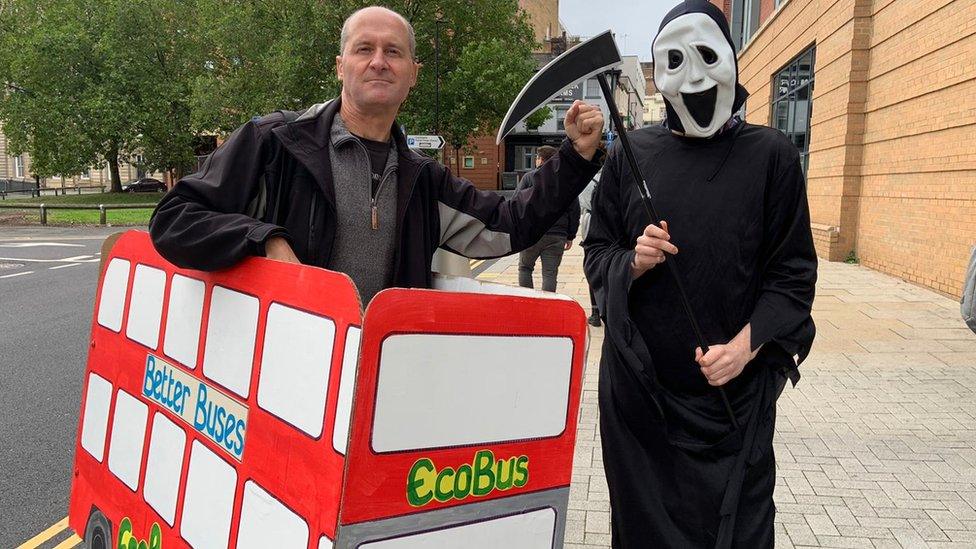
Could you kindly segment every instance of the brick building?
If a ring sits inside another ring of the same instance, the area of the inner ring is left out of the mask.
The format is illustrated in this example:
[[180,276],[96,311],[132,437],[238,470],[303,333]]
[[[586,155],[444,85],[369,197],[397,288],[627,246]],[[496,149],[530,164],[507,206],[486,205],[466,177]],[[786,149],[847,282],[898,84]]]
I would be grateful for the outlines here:
[[740,81],[752,93],[745,106],[748,121],[780,128],[799,147],[807,175],[812,224],[819,256],[836,262],[855,254],[863,265],[959,297],[970,247],[976,244],[976,4],[971,0],[712,0],[730,19],[733,37],[739,46]]
[[[467,147],[457,150],[445,145],[443,161],[455,174],[472,182],[480,189],[493,190],[503,188],[502,173],[520,171],[527,155],[534,159],[534,152],[539,144],[558,144],[562,139],[539,140],[514,137],[507,140],[500,145],[495,144],[496,127],[489,134],[471,139]],[[551,58],[552,54],[563,52],[566,46],[564,29],[558,18],[559,0],[519,0],[519,7],[527,14],[539,46],[536,52],[539,60],[546,61]],[[558,124],[553,118],[552,124]]]
[[644,125],[659,124],[666,117],[664,100],[660,92],[658,92],[653,80],[654,74],[654,66],[653,62],[641,62],[640,65],[644,74],[645,82]]

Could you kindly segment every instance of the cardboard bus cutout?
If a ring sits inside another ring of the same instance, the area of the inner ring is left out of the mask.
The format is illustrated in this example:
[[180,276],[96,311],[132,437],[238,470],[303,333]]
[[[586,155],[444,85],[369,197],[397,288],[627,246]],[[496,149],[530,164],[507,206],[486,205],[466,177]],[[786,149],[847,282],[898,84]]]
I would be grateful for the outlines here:
[[463,547],[554,548],[563,543],[586,344],[585,315],[576,301],[524,295],[522,290],[455,279],[441,282],[453,291],[393,289],[378,293],[363,316],[355,287],[344,274],[252,257],[232,269],[211,273],[179,269],[158,256],[146,233],[131,231],[121,236],[104,259],[96,299],[77,441],[69,516],[70,527],[94,549],[229,548],[380,549]]

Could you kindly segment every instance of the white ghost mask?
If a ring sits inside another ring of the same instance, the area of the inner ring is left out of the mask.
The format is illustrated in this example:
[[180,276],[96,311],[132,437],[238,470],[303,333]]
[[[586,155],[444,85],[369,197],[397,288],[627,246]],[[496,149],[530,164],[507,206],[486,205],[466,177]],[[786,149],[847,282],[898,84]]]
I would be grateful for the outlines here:
[[659,32],[652,45],[654,61],[654,79],[656,87],[668,101],[680,120],[685,136],[706,138],[714,135],[731,117],[735,99],[737,79],[735,53],[716,22],[704,13],[689,13],[680,16],[666,24]]

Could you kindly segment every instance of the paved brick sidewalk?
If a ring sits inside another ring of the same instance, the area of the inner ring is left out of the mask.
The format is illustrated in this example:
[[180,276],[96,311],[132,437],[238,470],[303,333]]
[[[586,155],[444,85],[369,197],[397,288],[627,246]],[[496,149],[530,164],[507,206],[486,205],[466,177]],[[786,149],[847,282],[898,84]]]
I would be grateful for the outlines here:
[[[797,388],[787,388],[779,402],[775,447],[778,469],[775,497],[778,509],[776,525],[777,547],[860,547],[867,548],[976,547],[976,337],[960,321],[958,303],[941,295],[858,266],[823,262],[821,266],[814,311],[818,334],[813,350],[801,369],[803,378]],[[567,548],[609,548],[609,506],[597,425],[597,368],[604,330],[592,328],[566,533]],[[589,300],[582,268],[582,253],[577,243],[564,257],[558,291],[574,297],[589,311]],[[497,262],[478,278],[517,285],[517,262],[513,256]]]

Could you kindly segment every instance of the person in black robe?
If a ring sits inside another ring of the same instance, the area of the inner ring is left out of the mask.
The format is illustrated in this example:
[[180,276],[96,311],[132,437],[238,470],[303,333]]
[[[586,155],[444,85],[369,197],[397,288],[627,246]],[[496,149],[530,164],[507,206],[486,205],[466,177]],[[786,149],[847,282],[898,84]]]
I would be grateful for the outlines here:
[[[748,94],[738,82],[736,59],[726,20],[720,10],[704,0],[683,1],[666,16],[652,45],[656,85],[666,100],[666,124],[627,133],[662,223],[651,226],[618,139],[606,163],[594,198],[590,231],[586,242],[585,271],[607,325],[599,377],[600,428],[605,469],[610,491],[612,543],[614,548],[772,547],[773,542],[775,464],[772,445],[776,401],[788,378],[797,383],[798,366],[809,352],[816,331],[810,314],[815,292],[817,260],[811,232],[804,175],[796,148],[780,131],[744,122],[734,115]],[[709,349],[703,356],[665,260],[674,261]],[[715,386],[726,391],[738,425],[734,428]]]

